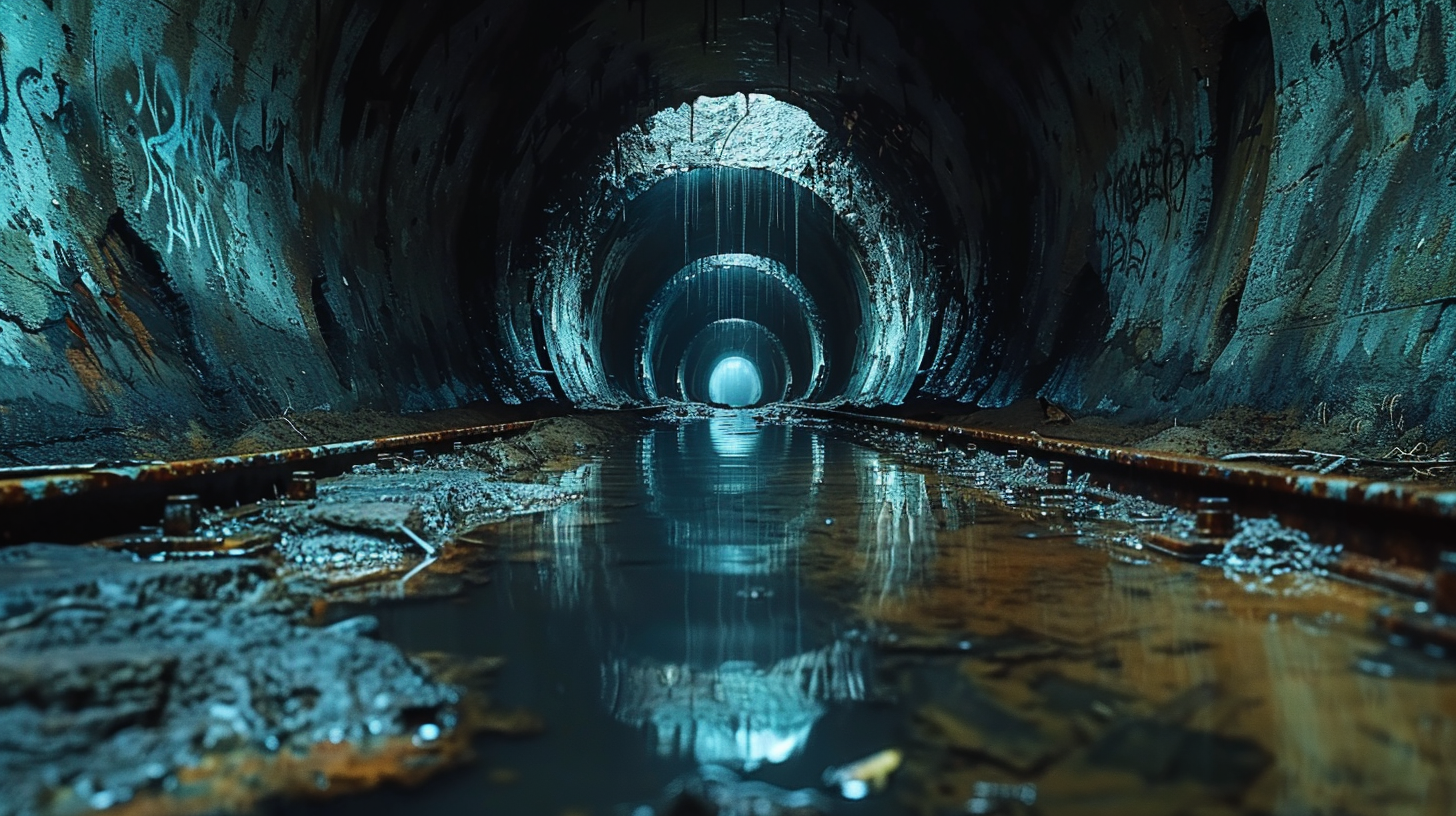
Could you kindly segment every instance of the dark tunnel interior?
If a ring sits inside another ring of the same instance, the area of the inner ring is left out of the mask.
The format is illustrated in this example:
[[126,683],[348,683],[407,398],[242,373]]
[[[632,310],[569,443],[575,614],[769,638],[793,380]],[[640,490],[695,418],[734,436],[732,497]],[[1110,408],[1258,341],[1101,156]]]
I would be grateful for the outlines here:
[[1448,813],[1456,803],[1456,270],[1456,3],[1435,0],[0,0],[0,816],[300,816],[449,813],[686,815]]
[[[836,237],[847,228],[826,204],[795,184],[766,171],[719,169],[693,171],[647,191],[624,210],[624,218],[606,235],[592,277],[602,294],[602,365],[605,378],[639,402],[669,397],[700,402],[703,392],[686,384],[707,379],[714,364],[725,355],[744,354],[760,369],[777,368],[782,386],[766,389],[774,401],[828,399],[846,387],[866,318],[868,285],[858,257]],[[748,326],[712,328],[725,321],[755,324]]]
[[[15,465],[219,449],[256,422],[312,411],[409,413],[485,405],[549,404],[608,407],[705,400],[715,365],[741,356],[761,377],[758,399],[863,407],[933,402],[971,412],[1040,397],[1077,414],[1133,423],[1179,418],[1186,424],[1245,407],[1286,417],[1333,416],[1368,446],[1442,440],[1453,428],[1447,200],[1445,13],[1436,5],[1406,4],[1365,26],[1347,9],[1335,23],[1322,4],[1267,4],[1254,0],[1038,0],[1017,4],[844,0],[723,2],[436,0],[407,6],[366,0],[202,5],[190,14],[159,4],[24,0],[6,10],[0,136],[7,238],[0,250],[0,430]],[[1399,416],[1373,408],[1398,393]]]

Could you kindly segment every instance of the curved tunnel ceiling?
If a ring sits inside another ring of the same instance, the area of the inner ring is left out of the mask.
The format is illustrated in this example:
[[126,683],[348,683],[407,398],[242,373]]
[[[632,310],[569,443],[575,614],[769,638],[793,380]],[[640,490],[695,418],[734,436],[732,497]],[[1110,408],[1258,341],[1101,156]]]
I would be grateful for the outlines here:
[[653,402],[663,396],[684,397],[680,376],[673,377],[674,363],[680,370],[687,349],[707,327],[729,321],[750,322],[769,335],[784,368],[784,389],[768,389],[780,399],[806,400],[825,385],[825,327],[818,303],[799,279],[782,264],[761,256],[737,253],[705,257],[686,266],[662,285],[649,308],[641,311],[637,340],[642,395]]
[[[220,431],[301,408],[416,410],[541,399],[610,406],[670,397],[660,383],[704,327],[732,318],[759,324],[783,347],[789,398],[868,405],[926,398],[990,406],[1041,394],[1082,413],[1193,417],[1239,403],[1297,412],[1402,399],[1402,424],[1449,434],[1456,402],[1448,194],[1432,185],[1452,174],[1453,16],[1437,4],[1404,0],[1036,0],[1015,4],[857,0],[655,3],[648,0],[479,0],[135,3],[23,0],[0,9],[0,263],[0,433],[58,456],[77,446]],[[641,322],[676,274],[699,259],[737,252],[782,265],[810,296],[805,312],[730,313],[701,306],[666,312],[656,329]],[[790,263],[782,221],[794,201],[801,254]],[[644,366],[646,347],[673,348]]]
[[[702,328],[685,347],[676,371],[674,396],[687,401],[732,407],[752,407],[768,402],[783,402],[796,394],[792,366],[784,345],[773,332],[757,322],[740,319],[726,319],[713,322]],[[754,392],[749,399],[726,399],[723,394],[740,392],[747,388]]]
[[[653,114],[639,131],[622,136],[592,169],[593,193],[553,208],[545,262],[531,273],[539,277],[536,309],[548,318],[531,343],[543,347],[567,398],[578,404],[617,404],[654,397],[653,360],[639,381],[629,363],[644,350],[655,358],[676,348],[662,337],[692,330],[683,321],[701,324],[736,317],[764,324],[817,323],[786,340],[797,357],[813,356],[799,380],[812,387],[799,398],[896,401],[909,392],[929,320],[915,305],[929,302],[928,286],[919,263],[921,241],[910,234],[888,196],[875,194],[873,179],[852,156],[831,154],[827,135],[804,110],[760,93],[704,98]],[[760,269],[784,269],[777,283],[801,294],[786,302],[763,275],[733,275],[703,270],[676,278],[695,263],[730,254],[752,257]],[[682,300],[674,287],[691,280],[695,289]],[[888,357],[887,347],[909,352]]]

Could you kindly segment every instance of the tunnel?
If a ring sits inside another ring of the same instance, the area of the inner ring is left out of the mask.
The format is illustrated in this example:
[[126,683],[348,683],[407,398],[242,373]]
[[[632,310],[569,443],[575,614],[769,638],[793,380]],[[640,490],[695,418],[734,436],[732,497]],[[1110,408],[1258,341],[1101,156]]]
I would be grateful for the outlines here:
[[[411,10],[370,2],[179,7],[28,0],[7,10],[0,152],[6,171],[0,435],[14,466],[105,458],[168,458],[224,448],[256,424],[306,413],[414,413],[472,406],[554,405],[599,408],[709,401],[703,386],[720,351],[749,358],[766,379],[762,399],[870,409],[938,402],[941,414],[1000,408],[1040,396],[1078,416],[1190,424],[1244,407],[1293,417],[1334,416],[1366,444],[1445,439],[1452,432],[1446,194],[1446,12],[1436,3],[1379,3],[1352,8],[1242,0],[1032,2],[1009,8],[950,3],[574,2],[544,8],[509,2],[430,2]],[[741,340],[713,323],[746,320]],[[1377,409],[1399,394],[1396,422]]]
[[[1141,785],[1107,812],[1158,812],[1141,793],[1186,782],[1240,812],[1334,812],[1315,784],[1275,760],[1295,753],[1351,789],[1365,749],[1336,757],[1288,712],[1279,745],[1209,726],[1256,718],[1213,692],[1226,630],[1192,623],[1169,643],[1079,653],[1076,640],[1137,623],[1144,592],[1252,621],[1300,620],[1318,629],[1360,615],[1431,665],[1371,652],[1259,653],[1283,667],[1269,698],[1294,695],[1287,677],[1331,661],[1420,685],[1430,712],[1450,703],[1445,649],[1454,649],[1456,472],[1456,262],[1446,256],[1456,181],[1456,8],[1433,0],[559,0],[6,0],[0,7],[0,572],[0,605],[0,707],[50,699],[49,662],[8,662],[6,640],[112,598],[107,570],[64,548],[82,542],[125,553],[136,570],[188,560],[188,603],[213,593],[249,608],[285,583],[224,565],[272,557],[283,571],[358,570],[408,585],[491,580],[450,553],[481,524],[521,608],[461,605],[579,653],[560,662],[593,677],[558,714],[595,735],[651,729],[662,762],[688,761],[670,787],[627,791],[626,754],[597,753],[596,790],[679,803],[629,813],[830,813],[811,783],[876,811],[892,775],[952,780],[955,813],[1073,813],[1083,769],[1109,763]],[[450,734],[530,725],[460,713],[444,681],[396,689],[470,626],[384,601],[330,572],[300,633],[270,678],[373,667],[388,717],[310,732],[314,745],[352,744],[409,726],[399,748],[462,761]],[[1416,619],[1371,600],[1249,602],[1124,576],[1153,549],[1229,576],[1343,575],[1421,600]],[[896,735],[936,733],[937,771],[900,772],[929,754],[881,748],[882,722],[840,713],[877,695],[872,665],[882,651],[939,661],[984,647],[1072,662],[1026,677],[1020,657],[902,680],[904,700],[928,701]],[[0,796],[37,796],[33,814],[106,810],[175,775],[169,758],[151,782],[65,776],[65,786],[7,777],[0,745]],[[55,710],[116,694],[141,707],[104,730],[106,739],[160,716],[147,688],[191,664],[117,657],[105,648],[84,676],[142,678],[66,697]],[[1088,692],[1113,662],[1135,673],[1150,654],[1206,661],[1207,687],[1174,700]],[[966,555],[954,598],[937,596],[949,556],[932,542],[983,525],[992,539],[1079,542],[1057,563],[986,543],[1004,562]],[[1012,609],[1001,584],[1065,605],[983,632],[966,597]],[[308,799],[275,762],[245,796],[209,787],[205,804]],[[1427,757],[1456,758],[1445,715],[1389,739]],[[288,772],[364,789],[414,776],[342,772],[311,755]],[[323,610],[362,605],[386,634],[353,631]],[[1029,715],[1002,694],[1008,676],[1051,703]],[[252,736],[201,726],[192,758]],[[90,569],[101,578],[42,603],[31,596]],[[297,678],[289,717],[331,694]],[[1126,528],[1098,530],[1113,560],[1096,563],[1083,543],[1110,518]],[[830,770],[805,782],[783,770],[807,756]],[[930,620],[964,631],[886,640]],[[207,710],[244,710],[242,681]],[[611,543],[601,527],[617,516],[636,544]],[[870,758],[828,757],[823,732]],[[1085,630],[1064,610],[1080,604],[1106,627]],[[1107,575],[1105,592],[1048,576]],[[1456,795],[1431,787],[1421,804],[1439,813]],[[1029,620],[1058,632],[1028,647]],[[531,651],[515,633],[490,647]],[[502,807],[545,808],[525,792]]]

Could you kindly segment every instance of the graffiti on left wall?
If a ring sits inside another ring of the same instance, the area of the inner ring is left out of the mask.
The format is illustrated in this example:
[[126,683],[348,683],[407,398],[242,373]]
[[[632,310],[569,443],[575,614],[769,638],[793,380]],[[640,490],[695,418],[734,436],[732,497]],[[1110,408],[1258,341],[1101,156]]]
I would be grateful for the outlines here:
[[[3,59],[0,59],[0,158],[9,163],[13,163],[13,157],[8,148],[5,136],[5,128],[8,123],[10,111],[10,96],[7,76]],[[0,33],[0,54],[5,51],[5,37]]]
[[149,72],[142,64],[137,64],[137,91],[127,90],[126,96],[136,123],[137,135],[147,170],[147,184],[140,208],[149,212],[155,203],[165,208],[167,251],[170,255],[179,244],[185,249],[209,253],[219,275],[225,278],[225,250],[216,210],[221,206],[227,224],[234,214],[226,196],[239,178],[234,124],[226,125],[210,106],[203,105],[185,91],[175,67],[169,60],[159,58]]

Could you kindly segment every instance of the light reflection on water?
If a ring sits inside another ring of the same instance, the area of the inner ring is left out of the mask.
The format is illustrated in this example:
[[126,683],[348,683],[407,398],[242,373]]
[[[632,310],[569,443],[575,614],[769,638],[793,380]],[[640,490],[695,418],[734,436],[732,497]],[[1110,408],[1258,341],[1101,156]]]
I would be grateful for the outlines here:
[[[639,440],[638,454],[648,514],[662,528],[660,546],[677,568],[670,579],[659,572],[623,574],[623,592],[635,596],[667,593],[669,585],[680,583],[681,626],[647,655],[606,654],[603,664],[603,697],[616,719],[647,731],[658,753],[753,770],[764,763],[779,764],[799,754],[830,704],[864,699],[863,645],[806,630],[800,567],[801,550],[818,509],[818,496],[824,484],[825,442],[818,434],[782,425],[761,426],[747,413],[727,413],[702,422],[657,428]],[[564,575],[557,563],[549,589],[585,585],[585,579]],[[917,544],[887,529],[884,547],[891,550]]]
[[[381,613],[390,637],[412,648],[505,654],[511,661],[498,689],[501,698],[540,711],[552,729],[547,737],[513,746],[499,761],[522,769],[522,783],[502,789],[471,775],[446,811],[488,800],[500,812],[557,813],[577,804],[599,812],[653,798],[671,779],[701,763],[726,764],[789,788],[813,786],[825,769],[891,746],[921,747],[919,776],[944,792],[924,794],[929,812],[964,812],[974,791],[1014,791],[1034,779],[1037,813],[1078,813],[1095,798],[1117,813],[1253,812],[1365,812],[1442,813],[1454,797],[1441,769],[1456,760],[1455,695],[1448,681],[1377,677],[1354,667],[1387,662],[1363,621],[1377,594],[1328,581],[1311,597],[1253,597],[1215,571],[1175,562],[1121,559],[1094,541],[1056,537],[1044,508],[1006,509],[958,480],[809,428],[755,423],[748,413],[724,413],[707,420],[652,425],[618,453],[563,477],[586,501],[497,528],[510,550],[549,554],[541,563],[504,565],[494,586],[449,612],[444,606]],[[895,708],[862,705],[887,693],[872,680],[879,659],[848,629],[865,624],[855,616],[967,652],[919,659],[890,691]],[[872,797],[835,812],[900,812],[893,797]]]
[[[866,450],[828,440],[813,430],[755,422],[749,413],[723,413],[706,421],[656,426],[637,441],[628,472],[611,470],[612,463],[593,463],[564,476],[563,486],[593,498],[543,517],[517,546],[553,554],[537,569],[540,592],[559,610],[583,610],[600,648],[601,700],[614,719],[643,731],[656,754],[753,770],[764,764],[780,764],[803,753],[817,722],[835,705],[866,698],[865,646],[826,626],[824,602],[805,598],[800,565],[807,536],[825,528],[821,492],[828,487],[859,497],[861,540],[866,550],[865,584],[876,593],[897,596],[927,577],[935,524],[924,478]],[[640,486],[637,496],[619,495],[629,486]],[[621,570],[623,558],[638,566]],[[831,459],[840,470],[828,473]]]
[[659,754],[689,757],[702,764],[715,763],[755,770],[764,763],[780,764],[801,752],[816,722],[827,712],[827,703],[863,700],[865,695],[864,656],[859,646],[838,641],[821,649],[787,657],[765,667],[750,661],[729,660],[704,671],[687,664],[661,664],[614,661],[604,667],[604,696],[617,720],[651,731]]
[[860,449],[855,451],[856,469],[860,477],[860,546],[864,550],[867,591],[880,601],[903,596],[908,588],[928,583],[933,572],[932,560],[936,547],[935,520],[924,473],[909,472],[900,464],[886,460],[874,451]]

